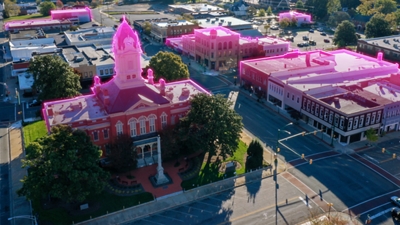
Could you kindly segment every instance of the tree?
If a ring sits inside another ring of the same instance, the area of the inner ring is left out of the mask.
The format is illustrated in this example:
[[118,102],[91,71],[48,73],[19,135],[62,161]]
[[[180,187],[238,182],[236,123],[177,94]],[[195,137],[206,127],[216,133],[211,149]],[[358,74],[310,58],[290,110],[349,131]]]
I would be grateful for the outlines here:
[[390,23],[387,21],[385,19],[384,15],[380,13],[376,14],[371,18],[369,22],[366,23],[366,27],[365,32],[366,38],[373,38],[387,36],[391,35]]
[[162,159],[165,161],[176,158],[180,155],[181,146],[179,142],[179,138],[177,126],[174,126],[170,125],[172,126],[167,126],[162,129],[159,133],[161,139]]
[[253,6],[249,6],[247,9],[247,12],[249,16],[252,16],[256,14],[257,13],[257,9]]
[[340,23],[335,31],[334,37],[333,39],[333,43],[339,47],[343,47],[349,45],[349,44],[353,44],[357,42],[356,30],[355,29],[354,24],[353,24],[347,20],[346,20],[341,23]]
[[304,2],[302,0],[298,0],[295,5],[295,8],[298,9],[304,9],[305,7]]
[[248,154],[246,161],[246,171],[251,171],[249,170],[257,169],[263,166],[263,156],[264,150],[262,146],[259,141],[255,140],[251,140],[253,141],[249,144],[249,146],[247,150],[247,156]]
[[39,199],[45,196],[62,199],[67,202],[83,202],[89,194],[97,194],[102,191],[106,180],[109,178],[109,174],[99,167],[99,161],[101,154],[101,150],[93,144],[86,132],[81,130],[74,130],[70,127],[65,125],[59,125],[51,128],[51,134],[38,140],[27,146],[26,151],[26,158],[23,162],[23,168],[28,167],[28,175],[22,179],[23,187],[17,191],[18,195],[23,196],[30,200],[35,199]]
[[4,0],[4,14],[3,12],[4,18],[8,18],[10,17],[19,15],[20,11],[20,7],[14,2],[10,0]]
[[34,79],[33,88],[39,92],[38,99],[43,100],[74,97],[80,95],[81,88],[79,75],[75,74],[68,64],[61,57],[53,55],[46,55],[44,56],[38,56],[31,60],[29,65],[28,72],[32,74]]
[[57,8],[62,9],[64,5],[63,4],[61,0],[57,0],[56,5]]
[[339,11],[337,10],[341,10],[341,4],[340,0],[328,0],[326,7],[327,7],[327,11],[328,15],[331,15],[333,13]]
[[264,9],[260,9],[258,13],[259,18],[260,17],[264,17],[266,14],[266,13]]
[[362,15],[373,15],[379,13],[388,14],[396,11],[397,9],[397,3],[393,0],[361,0],[361,3],[357,8]]
[[143,32],[147,35],[149,35],[151,32],[151,23],[147,21],[146,21],[143,26]]
[[367,130],[366,133],[366,137],[369,142],[376,142],[379,138],[375,129],[371,128]]
[[389,22],[390,25],[392,30],[397,30],[397,27],[400,23],[400,9],[396,10],[395,12],[388,14],[385,16],[385,20]]
[[125,172],[130,170],[136,168],[137,164],[137,155],[135,151],[134,150],[133,141],[132,139],[129,135],[125,134],[121,134],[123,135],[118,135],[110,144],[110,151],[109,158],[113,167],[114,168],[120,172]]
[[50,11],[56,9],[56,7],[54,3],[49,1],[45,1],[40,4],[40,13],[44,16],[48,16],[50,15]]
[[326,17],[327,15],[327,6],[328,0],[307,0],[305,4],[305,7],[311,11],[314,16],[314,21],[317,18],[321,19]]
[[284,18],[280,20],[279,23],[280,27],[283,29],[287,28],[289,25],[290,27],[291,21],[289,18]]
[[337,12],[332,13],[329,17],[327,24],[331,27],[335,27],[335,28],[341,23],[346,20],[350,21],[351,19],[350,15],[346,12],[341,11],[337,11]]
[[242,121],[242,117],[235,112],[231,107],[233,103],[222,96],[224,95],[213,95],[211,96],[203,93],[194,96],[191,100],[191,107],[186,116],[182,118],[179,124],[179,131],[181,140],[185,146],[190,146],[193,150],[191,151],[201,151],[209,153],[207,163],[209,163],[212,156],[217,155],[217,153],[225,159],[228,155],[233,155],[237,148],[243,126]]
[[269,6],[266,12],[267,15],[270,16],[272,15],[272,10],[271,6]]
[[174,81],[189,78],[189,71],[187,65],[183,63],[181,58],[177,55],[171,52],[160,51],[156,55],[151,58],[149,65],[152,69],[154,73],[156,80],[163,78],[167,81]]

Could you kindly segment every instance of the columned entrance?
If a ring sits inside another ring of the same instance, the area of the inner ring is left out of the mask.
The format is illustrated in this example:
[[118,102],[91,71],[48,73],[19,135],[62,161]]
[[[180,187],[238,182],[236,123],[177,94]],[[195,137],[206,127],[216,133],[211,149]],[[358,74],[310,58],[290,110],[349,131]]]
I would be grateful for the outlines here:
[[142,167],[150,165],[157,163],[158,158],[157,147],[157,137],[152,137],[154,138],[150,138],[137,141],[134,141],[135,150],[137,153],[137,167]]

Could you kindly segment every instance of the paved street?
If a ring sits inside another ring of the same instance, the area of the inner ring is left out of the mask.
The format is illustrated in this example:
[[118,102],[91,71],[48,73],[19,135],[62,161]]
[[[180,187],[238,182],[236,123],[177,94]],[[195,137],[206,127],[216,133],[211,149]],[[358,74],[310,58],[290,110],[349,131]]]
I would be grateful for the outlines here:
[[1,198],[0,205],[0,224],[8,224],[8,220],[6,219],[10,217],[10,194],[9,189],[10,191],[9,180],[9,144],[8,131],[7,126],[8,128],[8,123],[0,123],[0,200]]
[[366,221],[368,218],[368,216],[372,219],[373,223],[373,224],[386,225],[391,225],[395,224],[399,225],[400,223],[400,221],[395,221],[392,217],[390,211],[394,206],[393,204],[389,203],[387,203],[372,210],[367,212],[360,216],[360,220],[362,221]]
[[[195,202],[165,211],[164,212],[148,216],[139,220],[123,223],[126,225],[151,224],[233,224],[275,224],[275,184],[272,176],[263,180],[242,186],[235,189],[217,194]],[[320,213],[314,202],[309,200],[309,207],[306,206],[306,202],[304,194],[294,187],[285,179],[278,175],[278,186],[279,188],[277,201],[279,206],[278,217],[278,224],[295,224],[308,218],[310,211],[316,213]]]

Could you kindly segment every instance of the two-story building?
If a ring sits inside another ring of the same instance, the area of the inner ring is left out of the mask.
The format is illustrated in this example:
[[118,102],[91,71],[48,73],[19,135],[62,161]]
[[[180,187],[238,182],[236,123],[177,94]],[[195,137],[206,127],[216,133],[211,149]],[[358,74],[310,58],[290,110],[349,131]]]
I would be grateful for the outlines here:
[[168,20],[170,21],[152,22],[151,25],[151,36],[163,43],[166,41],[166,38],[173,37],[179,37],[186,34],[192,34],[194,30],[198,28],[198,25],[188,21],[184,20]]
[[282,40],[267,38],[242,38],[239,33],[230,30],[224,27],[217,26],[205,29],[196,29],[192,35],[185,35],[180,38],[171,38],[167,39],[166,45],[184,53],[197,62],[209,69],[214,70],[228,70],[232,68],[237,68],[239,61],[248,58],[279,55],[290,51],[290,43]]
[[336,139],[342,144],[346,144],[365,139],[365,131],[371,128],[379,130],[384,114],[385,106],[392,104],[393,100],[384,97],[367,89],[371,82],[381,79],[388,79],[395,74],[399,73],[398,65],[383,61],[380,53],[377,58],[366,56],[345,50],[326,52],[317,50],[308,52],[302,52],[294,51],[283,55],[260,59],[242,61],[240,68],[240,78],[242,82],[249,82],[251,86],[264,92],[268,103],[274,105],[280,109],[283,114],[293,110],[300,112],[304,121],[319,130]]
[[291,21],[295,20],[297,22],[297,26],[299,27],[303,24],[312,24],[311,15],[294,11],[290,11],[288,12],[279,13],[279,21],[281,21],[283,19],[288,19]]
[[77,129],[85,130],[95,144],[103,150],[103,156],[106,157],[108,153],[108,144],[121,134],[127,134],[131,136],[138,155],[138,167],[149,165],[157,162],[157,132],[169,125],[174,125],[189,110],[191,96],[201,93],[209,93],[190,79],[168,83],[161,79],[157,84],[151,70],[148,71],[148,77],[146,81],[141,75],[142,71],[141,58],[142,51],[139,38],[126,21],[122,21],[113,39],[113,51],[115,58],[115,76],[108,82],[102,84],[98,76],[94,77],[94,83],[91,94],[68,99],[50,101],[43,103],[42,113],[49,133],[52,126],[60,124],[65,124]]
[[390,36],[387,36],[375,38],[363,39],[358,39],[357,44],[357,52],[367,55],[374,56],[378,54],[380,52],[384,53],[384,59],[391,62],[400,63],[400,35],[394,35]]

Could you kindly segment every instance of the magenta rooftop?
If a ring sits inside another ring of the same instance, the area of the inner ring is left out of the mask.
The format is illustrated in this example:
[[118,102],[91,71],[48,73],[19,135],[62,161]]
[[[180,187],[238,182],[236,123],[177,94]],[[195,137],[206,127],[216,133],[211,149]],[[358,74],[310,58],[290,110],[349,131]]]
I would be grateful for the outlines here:
[[382,60],[382,53],[376,58],[363,55],[347,50],[341,50],[326,52],[318,50],[307,52],[300,52],[296,51],[279,56],[243,61],[242,63],[261,71],[281,81],[304,91],[311,88],[334,84],[358,82],[380,77],[388,77],[399,72],[398,64],[387,62]]

